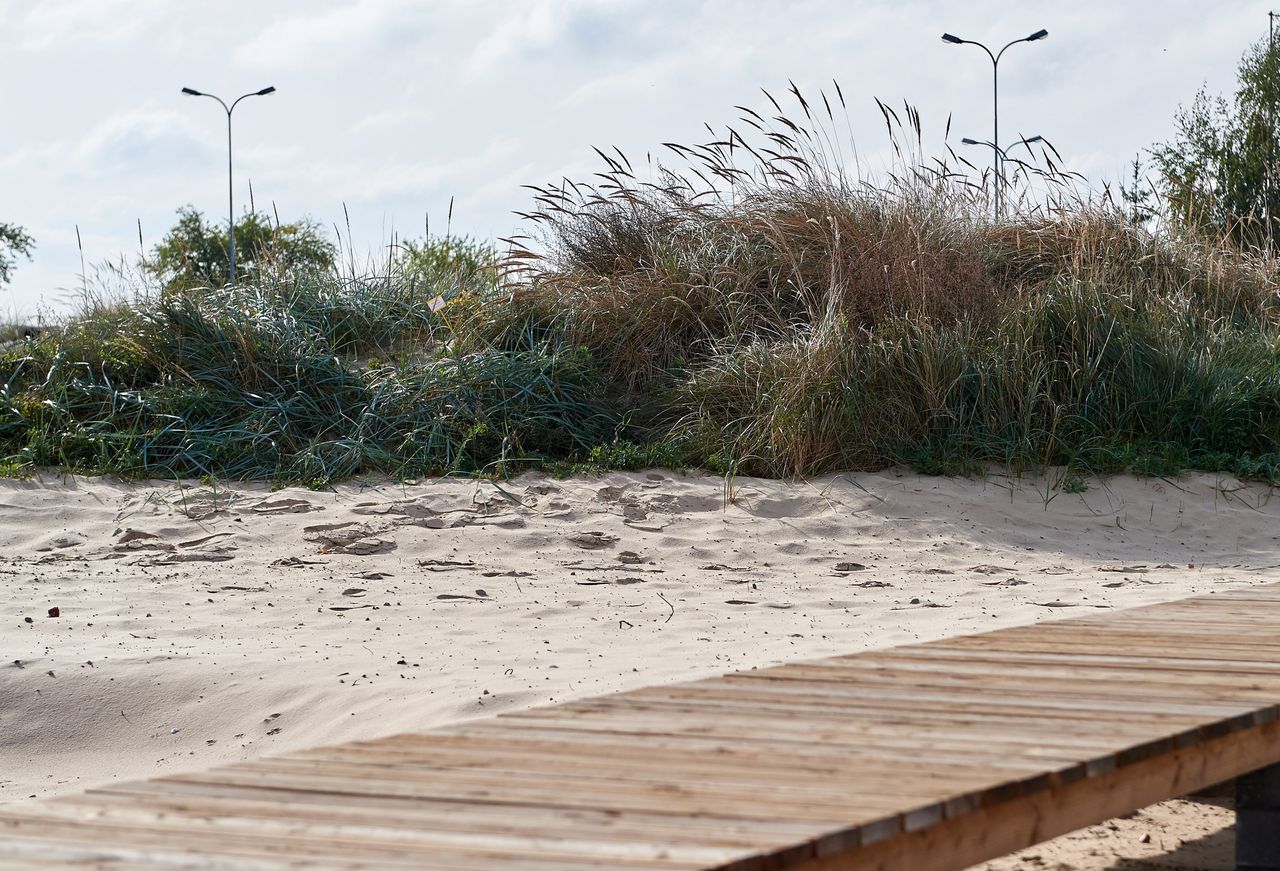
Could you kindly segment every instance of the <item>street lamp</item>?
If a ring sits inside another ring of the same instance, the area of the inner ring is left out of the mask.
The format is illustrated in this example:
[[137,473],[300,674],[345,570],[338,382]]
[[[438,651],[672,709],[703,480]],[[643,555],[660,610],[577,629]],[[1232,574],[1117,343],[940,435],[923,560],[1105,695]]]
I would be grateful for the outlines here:
[[1007,158],[1007,154],[1015,147],[1019,145],[1024,145],[1029,147],[1030,144],[1044,141],[1044,137],[1040,135],[1029,137],[1021,138],[1001,149],[992,142],[984,140],[977,140],[966,137],[961,140],[962,144],[969,145],[984,145],[1000,152],[1002,159]]
[[[1018,43],[1038,41],[1048,37],[1047,29],[1041,29],[1029,36],[1011,41],[998,52],[993,54],[990,49],[980,42],[961,38],[945,32],[941,37],[944,42],[957,45],[970,44],[983,48],[993,62],[993,132],[992,143],[999,142],[998,107],[998,64],[1001,57],[1008,48]],[[993,156],[996,186],[995,208],[997,221],[1001,214],[1001,192],[1002,170],[1000,148],[993,146]]]
[[209,97],[216,100],[226,112],[227,118],[228,160],[229,229],[229,269],[230,284],[234,286],[236,279],[235,242],[234,235],[233,179],[232,172],[232,134],[231,119],[233,110],[240,101],[250,96],[264,96],[275,92],[275,86],[271,86],[240,96],[228,106],[223,100],[215,95],[203,92],[187,87],[181,89],[182,94]]
[[[1043,136],[1036,135],[1031,137],[1023,137],[1003,148],[990,141],[978,140],[966,137],[961,139],[962,144],[969,145],[982,145],[991,148],[1001,162],[1001,166],[1008,158],[1008,154],[1015,146],[1024,145],[1030,153],[1030,144],[1045,141]],[[1002,174],[994,180],[997,192],[997,205],[999,201],[1000,189],[1003,185]],[[996,217],[1000,217],[999,205],[998,204]]]

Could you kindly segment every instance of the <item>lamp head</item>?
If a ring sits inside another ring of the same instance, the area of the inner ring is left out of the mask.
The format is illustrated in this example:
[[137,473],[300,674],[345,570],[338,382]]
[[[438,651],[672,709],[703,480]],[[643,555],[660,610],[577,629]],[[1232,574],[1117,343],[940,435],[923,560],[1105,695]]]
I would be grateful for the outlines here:
[[964,40],[949,33],[944,33],[941,38],[945,42],[953,44],[963,44]]
[[980,142],[971,138],[966,137],[961,140],[962,144],[969,145],[976,145],[981,144]]
[[1027,37],[1026,36],[1026,41],[1037,41],[1048,37],[1048,31],[1045,29],[1041,29]]
[[197,96],[202,96],[202,93],[192,88],[188,87],[184,87],[180,90],[183,94]]
[[256,95],[267,95],[275,92],[276,88],[273,86],[269,86],[256,92]]
[[1022,141],[1028,144],[1043,141],[1043,136],[1039,135],[1028,138],[1025,139]]

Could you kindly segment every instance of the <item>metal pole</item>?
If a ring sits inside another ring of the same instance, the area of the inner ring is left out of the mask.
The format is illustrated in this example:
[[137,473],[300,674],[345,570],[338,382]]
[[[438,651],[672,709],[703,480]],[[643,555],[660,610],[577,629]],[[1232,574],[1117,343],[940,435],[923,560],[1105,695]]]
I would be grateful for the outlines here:
[[[1002,200],[1004,181],[1002,156],[999,148],[996,144],[993,150],[996,189],[995,194],[995,216],[998,222],[1003,216],[1003,204]],[[999,56],[995,56],[993,60],[993,145],[999,142],[998,107],[998,66]]]
[[234,207],[233,203],[234,197],[232,165],[232,109],[228,108],[227,113],[228,165],[229,228],[229,259],[230,269],[229,274],[230,284],[234,286],[236,282],[236,270],[234,216]]
[[994,53],[981,42],[959,38],[949,33],[942,34],[942,40],[950,44],[961,45],[968,44],[977,46],[987,53],[993,64],[993,162],[995,193],[995,220],[999,221],[1003,214],[1003,162],[997,145],[999,141],[998,108],[998,63],[1000,58],[1009,47],[1021,42],[1031,42],[1041,40],[1048,36],[1048,31],[1043,29],[1026,37],[1010,41],[998,53]]
[[232,152],[232,112],[239,102],[251,96],[264,96],[275,92],[275,86],[270,86],[257,91],[242,95],[229,105],[218,96],[186,87],[182,88],[182,93],[193,96],[201,96],[213,98],[222,106],[227,116],[228,170],[228,222],[229,244],[229,284],[234,285],[236,280],[235,238],[234,221],[234,192]]
[[[1268,106],[1269,123],[1268,138],[1268,159],[1264,181],[1264,215],[1266,219],[1266,229],[1267,251],[1269,255],[1274,250],[1274,235],[1272,205],[1274,194],[1274,178],[1276,166],[1275,155],[1276,122],[1275,113],[1275,98],[1273,94]],[[1275,25],[1276,13],[1269,10],[1269,37],[1267,67],[1274,65],[1275,50]]]

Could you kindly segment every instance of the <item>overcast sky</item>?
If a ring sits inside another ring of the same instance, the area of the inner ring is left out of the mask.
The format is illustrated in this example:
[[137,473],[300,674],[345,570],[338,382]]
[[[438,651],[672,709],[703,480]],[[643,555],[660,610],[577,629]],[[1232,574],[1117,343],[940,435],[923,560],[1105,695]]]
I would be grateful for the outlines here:
[[943,30],[992,45],[1048,28],[1048,40],[1012,47],[1001,63],[1001,137],[1044,134],[1073,168],[1098,183],[1121,176],[1134,153],[1169,135],[1173,113],[1201,86],[1230,93],[1240,53],[1267,32],[1267,4],[1259,2],[1077,0],[1073,2],[877,2],[862,0],[182,0],[0,0],[0,221],[22,223],[38,242],[33,263],[21,262],[9,290],[0,290],[0,321],[64,307],[81,271],[75,226],[79,225],[87,264],[138,253],[138,221],[147,249],[158,241],[184,203],[226,220],[225,116],[214,101],[180,95],[183,85],[229,97],[274,84],[277,94],[245,100],[234,112],[237,213],[247,202],[250,181],[259,208],[274,204],[285,221],[308,215],[331,226],[348,210],[357,250],[383,247],[392,235],[421,236],[426,216],[441,231],[451,196],[455,201],[452,230],[487,239],[519,231],[513,211],[530,206],[523,184],[584,177],[598,168],[591,145],[611,146],[640,157],[665,141],[701,141],[703,121],[719,126],[736,120],[735,104],[766,109],[761,87],[782,93],[789,79],[813,91],[837,78],[843,88],[857,145],[870,165],[886,141],[874,97],[919,107],[927,132],[939,137],[950,113],[953,139],[991,136],[990,62],[979,49],[940,42]]

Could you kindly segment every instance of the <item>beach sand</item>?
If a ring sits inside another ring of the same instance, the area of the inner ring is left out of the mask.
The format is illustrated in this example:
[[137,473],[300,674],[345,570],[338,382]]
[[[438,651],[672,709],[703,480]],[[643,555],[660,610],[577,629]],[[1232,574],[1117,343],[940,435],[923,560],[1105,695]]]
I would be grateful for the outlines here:
[[[323,492],[250,485],[138,483],[44,475],[0,482],[0,801],[20,801],[350,739],[369,738],[635,687],[1187,597],[1229,587],[1275,581],[1280,572],[1280,503],[1268,488],[1219,475],[1094,481],[1081,493],[1058,492],[1049,477],[955,480],[896,473],[849,474],[802,482],[719,478],[657,471],[561,480],[533,474],[502,483],[449,479],[407,484],[357,480]],[[1230,805],[1214,798],[1169,802],[991,863],[990,869],[1232,868]]]

